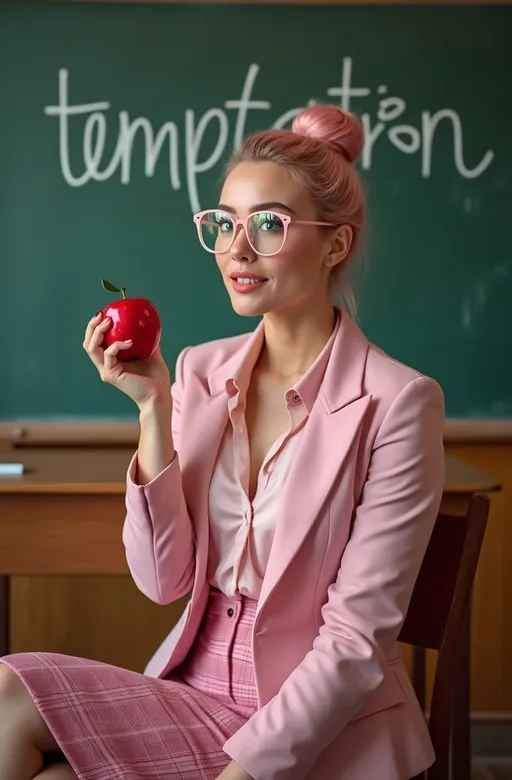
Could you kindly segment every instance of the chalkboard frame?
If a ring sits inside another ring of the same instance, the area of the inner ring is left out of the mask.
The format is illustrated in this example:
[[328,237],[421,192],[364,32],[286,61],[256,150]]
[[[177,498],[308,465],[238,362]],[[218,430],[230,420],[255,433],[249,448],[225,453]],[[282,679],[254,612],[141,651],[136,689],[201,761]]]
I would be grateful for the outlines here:
[[[283,5],[398,5],[411,5],[415,6],[422,5],[442,6],[459,5],[511,5],[512,0],[323,0],[319,3],[319,0],[201,0],[202,3],[217,5],[237,5],[241,4],[268,5],[278,4]],[[154,4],[193,4],[198,0],[59,0],[60,2],[77,3],[96,3],[107,2],[111,3]],[[41,3],[54,2],[54,0],[36,0]],[[29,2],[32,0],[17,0],[21,2]]]

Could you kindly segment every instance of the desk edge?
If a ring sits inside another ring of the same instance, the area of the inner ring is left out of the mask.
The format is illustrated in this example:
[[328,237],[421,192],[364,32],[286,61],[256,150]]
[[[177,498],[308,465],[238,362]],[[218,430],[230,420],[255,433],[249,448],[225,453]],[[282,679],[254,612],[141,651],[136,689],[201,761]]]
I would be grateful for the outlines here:
[[[130,446],[137,447],[139,432],[139,423],[134,421],[55,421],[19,420],[8,422],[0,422],[0,440],[14,447],[35,446]],[[512,419],[482,419],[468,420],[448,419],[445,424],[444,435],[444,443],[512,443]]]

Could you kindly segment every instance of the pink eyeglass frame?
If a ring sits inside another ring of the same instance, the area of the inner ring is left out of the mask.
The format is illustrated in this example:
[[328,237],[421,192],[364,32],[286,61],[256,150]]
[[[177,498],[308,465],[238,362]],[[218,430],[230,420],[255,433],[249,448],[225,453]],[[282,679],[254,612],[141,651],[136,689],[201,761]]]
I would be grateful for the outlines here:
[[[248,242],[252,249],[259,255],[269,257],[278,254],[282,249],[286,241],[288,228],[291,223],[296,224],[336,227],[336,224],[318,221],[300,220],[293,218],[289,215],[270,209],[253,212],[244,218],[236,219],[222,209],[208,209],[194,214],[193,218],[196,224],[199,239],[201,244],[205,250],[213,254],[223,254],[229,252],[237,236],[237,229],[239,225],[243,228]],[[284,229],[283,241],[281,246],[276,252],[268,253],[263,253],[256,249],[250,239],[247,225],[250,218],[258,214],[267,214],[269,213],[274,214],[282,220]],[[232,221],[234,226],[231,243],[228,248],[221,251],[221,252],[206,246],[201,233],[201,220],[206,214],[218,211],[227,214]]]

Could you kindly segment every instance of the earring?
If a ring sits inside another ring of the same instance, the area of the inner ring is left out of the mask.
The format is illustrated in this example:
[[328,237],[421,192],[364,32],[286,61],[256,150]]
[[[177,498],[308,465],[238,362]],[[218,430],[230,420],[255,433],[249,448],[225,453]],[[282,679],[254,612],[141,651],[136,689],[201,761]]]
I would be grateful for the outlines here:
[[333,260],[332,262],[332,258],[327,258],[326,260],[326,264],[332,264]]

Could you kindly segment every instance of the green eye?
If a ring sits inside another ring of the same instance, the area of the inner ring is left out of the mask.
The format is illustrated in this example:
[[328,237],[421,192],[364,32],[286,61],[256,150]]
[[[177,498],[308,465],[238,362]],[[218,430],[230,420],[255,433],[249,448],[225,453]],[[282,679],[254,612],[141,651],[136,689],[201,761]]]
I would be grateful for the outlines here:
[[268,232],[278,232],[284,228],[282,221],[278,216],[271,212],[257,214],[254,218],[255,222],[255,228],[257,231]]
[[213,215],[213,220],[215,225],[219,228],[220,232],[225,233],[232,231],[233,225],[231,218],[224,212],[215,212]]

